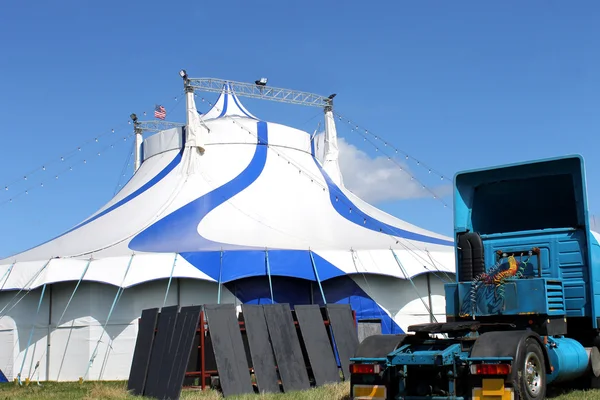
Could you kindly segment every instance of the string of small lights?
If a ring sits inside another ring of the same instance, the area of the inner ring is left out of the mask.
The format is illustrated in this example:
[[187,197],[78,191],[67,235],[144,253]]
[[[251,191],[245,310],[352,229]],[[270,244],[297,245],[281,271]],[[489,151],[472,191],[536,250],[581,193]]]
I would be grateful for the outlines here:
[[[396,155],[402,155],[405,160],[414,162],[414,164],[427,170],[429,175],[435,175],[443,181],[448,179],[448,175],[442,173],[434,169],[420,160],[404,151],[396,147],[371,131],[360,126],[351,120],[343,116],[338,113],[334,112],[334,115],[341,121],[346,123],[352,133],[356,133],[362,137],[363,141],[367,142],[374,147],[376,152],[380,152],[386,156],[388,161],[392,162],[395,165],[402,171],[410,177],[411,181],[417,182],[423,190],[427,190],[431,194],[433,198],[441,202],[446,209],[449,205],[444,201],[440,195],[426,185],[413,174],[396,159]],[[376,141],[382,143],[383,147],[375,142]]]
[[[442,203],[442,204],[446,209],[448,206],[447,202],[432,189],[424,183],[397,161],[394,157],[383,150],[374,142],[366,136],[358,132],[363,138],[365,142],[370,144],[374,147],[376,152],[380,152],[391,162],[410,178],[410,180],[415,182],[419,184],[422,189],[428,191],[432,197]],[[351,131],[356,131],[353,127]],[[409,159],[409,156],[406,156],[406,159]],[[442,180],[444,179],[442,174],[441,179]],[[431,175],[431,171],[429,168],[430,173]],[[419,162],[416,164],[419,165]]]
[[[127,172],[126,172],[130,167],[132,160],[133,160],[134,152],[132,149],[129,153],[125,163],[119,175],[116,188],[115,189],[113,195],[114,195],[122,188],[123,184],[123,178],[125,178],[127,174]],[[131,147],[135,146],[135,142],[133,142]]]
[[[69,162],[80,155],[92,145],[103,143],[105,138],[109,138],[115,136],[120,136],[120,138],[113,141],[107,146],[103,148],[94,150],[98,156],[115,147],[117,143],[121,141],[126,141],[133,136],[133,130],[124,133],[120,133],[129,125],[131,125],[131,119],[126,122],[116,126],[116,127],[90,138],[81,144],[64,153],[59,157],[53,157],[41,165],[29,171],[20,178],[16,178],[4,185],[4,194],[9,196],[4,200],[0,201],[0,206],[12,202],[23,195],[27,195],[36,187],[43,188],[45,184],[48,184],[51,178],[55,181],[59,179],[64,173],[72,171],[75,166],[87,164],[92,158],[88,157],[82,160]],[[173,110],[179,104],[178,101],[183,92],[179,92],[178,96],[174,96],[173,100],[165,110],[168,112]],[[65,164],[70,166],[62,169],[58,172],[51,173],[51,167]],[[32,179],[39,175],[43,171],[45,174],[41,181],[34,184],[30,183]],[[26,184],[25,189],[18,189],[21,184]],[[147,115],[148,111],[143,111],[143,115]],[[121,177],[126,176],[123,170]],[[172,103],[176,103],[174,107]]]
[[[0,206],[12,202],[23,195],[27,195],[36,188],[43,188],[49,182],[48,179],[53,180],[57,180],[66,173],[70,172],[79,165],[86,165],[95,158],[93,157],[86,157],[82,159],[68,163],[67,161],[68,167],[62,169],[60,172],[52,174],[38,183],[29,185],[24,189],[11,193],[10,197],[0,202]],[[134,135],[131,133],[113,141],[98,151],[96,151],[96,157],[99,157],[104,154],[109,150],[114,148],[116,144],[122,141],[126,141]],[[74,157],[65,158],[65,162]]]
[[421,167],[427,170],[429,174],[434,174],[442,180],[448,180],[449,176],[433,168],[415,157],[400,149],[396,147],[392,144],[380,136],[369,130],[359,125],[350,119],[334,111],[334,115],[341,121],[347,123],[354,130],[360,133],[371,136],[376,140],[381,142],[383,146],[391,149],[396,154],[400,154],[407,160],[412,160],[416,165]]

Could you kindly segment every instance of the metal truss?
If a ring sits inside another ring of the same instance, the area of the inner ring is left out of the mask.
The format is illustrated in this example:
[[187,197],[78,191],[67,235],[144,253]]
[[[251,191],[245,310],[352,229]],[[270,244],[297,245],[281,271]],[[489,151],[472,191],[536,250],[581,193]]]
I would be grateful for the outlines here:
[[331,107],[332,99],[334,95],[328,97],[306,92],[260,85],[213,78],[188,78],[188,85],[197,90],[220,93],[222,91],[225,84],[229,83],[236,95],[273,101],[287,103],[324,108]]
[[185,126],[185,123],[173,122],[161,120],[151,120],[149,121],[137,121],[137,125],[142,131],[147,132],[158,132],[173,128]]

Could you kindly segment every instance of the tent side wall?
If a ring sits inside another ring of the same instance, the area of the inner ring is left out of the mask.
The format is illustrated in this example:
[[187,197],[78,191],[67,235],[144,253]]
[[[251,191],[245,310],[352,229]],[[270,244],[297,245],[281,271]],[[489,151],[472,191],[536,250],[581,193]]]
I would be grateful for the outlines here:
[[[5,308],[0,319],[0,367],[10,381],[21,372],[21,379],[75,381],[82,377],[88,380],[124,380],[128,377],[137,335],[138,319],[143,309],[163,306],[168,280],[159,280],[141,284],[124,290],[107,323],[107,317],[119,288],[114,286],[93,282],[82,282],[71,302],[66,306],[77,282],[67,282],[48,285],[37,314],[42,287],[28,292],[6,291],[0,293],[0,307]],[[348,303],[356,310],[358,321],[380,319],[383,333],[397,333],[405,331],[410,324],[431,321],[431,316],[427,305],[432,304],[433,314],[438,321],[444,320],[443,282],[433,276],[419,275],[412,282],[401,279],[369,274],[351,275],[326,280],[322,285],[327,303]],[[218,285],[213,282],[188,279],[173,279],[165,305],[191,305],[217,303]],[[272,282],[274,302],[296,304],[323,304],[319,284],[308,280],[274,276]],[[262,276],[229,282],[221,287],[221,303],[244,303],[267,304],[272,302],[268,277]],[[85,376],[91,358],[93,362]]]
[[[8,291],[0,292],[0,307],[4,308],[8,304],[0,320],[0,343],[4,343],[0,356],[0,368],[11,381],[21,372],[21,380],[27,378],[45,380],[75,381],[85,376],[91,357],[95,355],[86,380],[122,380],[128,377],[137,335],[138,319],[143,309],[163,306],[168,280],[162,280],[144,283],[124,290],[107,323],[107,318],[118,290],[115,286],[92,282],[82,282],[67,309],[68,302],[77,282],[69,282],[47,285],[38,314],[37,311],[42,288],[38,288],[28,292]],[[217,283],[205,281],[182,279],[172,281],[165,305],[217,303]],[[222,301],[231,303],[236,300],[223,288]]]

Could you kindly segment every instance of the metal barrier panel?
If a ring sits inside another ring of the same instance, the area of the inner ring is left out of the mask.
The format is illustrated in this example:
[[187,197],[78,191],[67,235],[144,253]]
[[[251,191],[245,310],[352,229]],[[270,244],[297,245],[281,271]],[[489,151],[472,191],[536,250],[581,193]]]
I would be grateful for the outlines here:
[[310,384],[306,367],[291,312],[289,304],[270,304],[263,306],[266,320],[283,388],[285,392],[309,389]]
[[350,360],[354,355],[359,343],[358,339],[357,330],[354,321],[352,310],[349,304],[327,304],[326,308],[335,343],[340,361],[344,377],[347,381],[350,377],[349,368]]
[[340,381],[340,377],[332,346],[325,326],[319,305],[295,305],[295,311],[306,351],[308,356],[315,381],[316,386],[320,386],[327,383],[335,383]]
[[157,331],[151,356],[149,366],[146,386],[143,395],[147,397],[158,397],[158,394],[162,391],[160,385],[160,378],[166,369],[163,368],[165,355],[168,353],[175,327],[178,313],[178,306],[163,307],[160,313]]
[[205,305],[204,307],[217,366],[221,388],[224,396],[236,395],[254,393],[250,377],[249,368],[234,305],[232,304],[223,304],[219,305]]
[[138,396],[143,394],[154,341],[155,332],[159,311],[158,307],[150,309],[146,309],[142,311],[140,321],[138,327],[138,333],[131,366],[127,389],[134,395]]
[[276,393],[281,391],[279,383],[274,355],[269,337],[269,333],[262,305],[253,305],[243,304],[242,309],[251,358],[257,385],[259,392],[271,392]]

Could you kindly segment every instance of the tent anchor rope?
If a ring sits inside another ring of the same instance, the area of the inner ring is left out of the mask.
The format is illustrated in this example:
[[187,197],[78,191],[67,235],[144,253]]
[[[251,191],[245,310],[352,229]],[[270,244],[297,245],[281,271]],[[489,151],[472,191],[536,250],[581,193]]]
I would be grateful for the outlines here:
[[[359,259],[357,252],[352,248],[350,250],[353,263],[354,266],[357,273],[358,274],[362,275],[363,278],[370,292],[373,292],[373,290],[368,282],[367,278],[364,272],[360,272],[358,271],[358,267],[356,263],[356,259]],[[383,324],[385,324],[386,323],[381,308],[379,308],[379,315],[381,318]],[[389,325],[390,332],[392,331],[393,325],[391,322]],[[390,319],[394,320],[393,319],[393,317],[390,311]]]
[[0,281],[3,281],[6,276],[6,281],[4,281],[1,288],[0,289],[1,290],[3,289],[8,279],[7,275],[9,275],[13,268],[16,263],[16,262],[17,261],[13,262],[7,270],[2,276],[0,279]]
[[121,284],[118,289],[116,294],[104,325],[100,336],[97,342],[94,350],[90,359],[84,375],[80,380],[86,380],[90,369],[97,355],[98,348],[110,319],[116,305],[120,299],[122,292],[124,291],[123,286],[131,266],[134,255],[133,253],[130,259]]
[[44,284],[42,290],[38,304],[35,319],[33,320],[27,345],[23,359],[18,376],[19,385],[22,385],[21,378],[21,377],[25,363],[29,348],[31,344],[31,340],[33,339],[33,335],[35,328],[35,323],[39,314],[46,288],[46,284]]
[[[21,292],[25,290],[25,287],[29,287],[38,277],[41,273],[49,264],[52,259],[51,257],[42,267],[29,281],[25,283],[22,287],[9,301],[3,308],[0,312],[0,320],[7,314],[3,312],[9,305]],[[6,312],[10,312],[19,302],[31,292],[31,288],[29,288],[23,296],[14,304],[9,308]]]
[[429,313],[434,322],[436,323],[438,322],[433,312],[425,302],[419,292],[412,278],[409,277],[407,272],[404,268],[398,257],[393,249],[390,249],[395,259],[395,260],[402,272],[405,276],[407,280],[409,280],[415,291],[417,295]]

